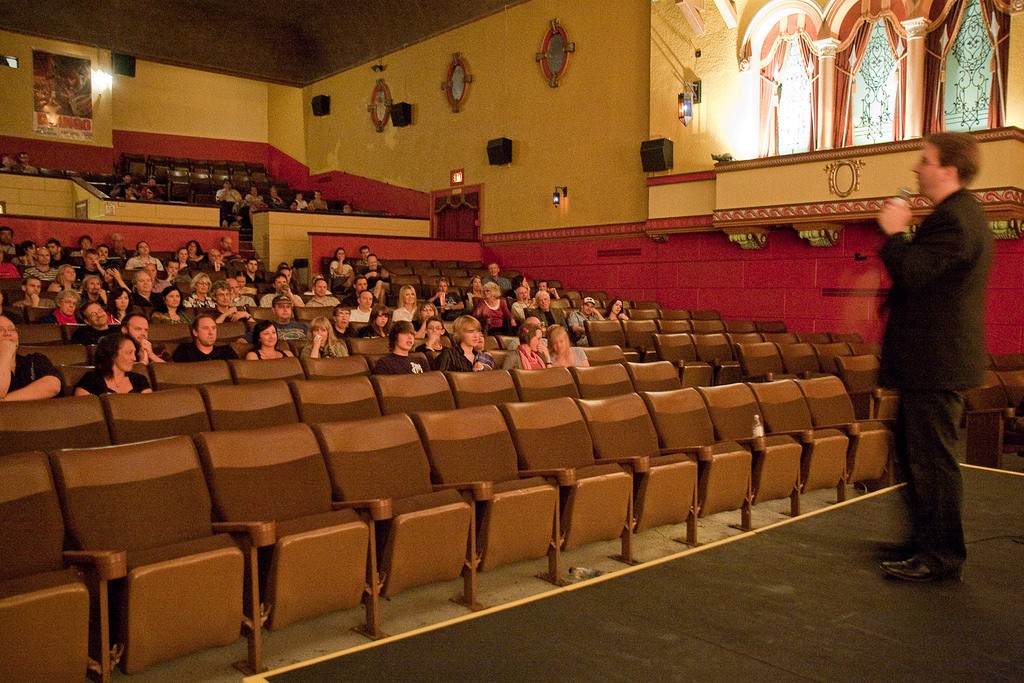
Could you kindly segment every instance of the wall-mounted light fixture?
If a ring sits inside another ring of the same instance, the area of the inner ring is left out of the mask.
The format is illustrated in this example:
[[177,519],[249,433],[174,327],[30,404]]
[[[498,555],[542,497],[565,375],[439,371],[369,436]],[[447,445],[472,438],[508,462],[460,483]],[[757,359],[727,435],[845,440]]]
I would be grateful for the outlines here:
[[109,89],[112,86],[113,78],[111,74],[101,69],[94,69],[92,72],[92,83],[95,90],[101,91]]
[[568,192],[567,190],[567,186],[556,186],[554,191],[552,195],[552,201],[553,205],[557,207],[561,205],[561,200],[563,197],[567,197]]
[[689,125],[693,117],[693,106],[701,103],[701,80],[691,82],[684,82],[684,91],[678,94],[678,117],[685,127]]
[[10,68],[15,69],[19,68],[19,61],[18,57],[10,55],[4,55],[2,58],[3,64]]

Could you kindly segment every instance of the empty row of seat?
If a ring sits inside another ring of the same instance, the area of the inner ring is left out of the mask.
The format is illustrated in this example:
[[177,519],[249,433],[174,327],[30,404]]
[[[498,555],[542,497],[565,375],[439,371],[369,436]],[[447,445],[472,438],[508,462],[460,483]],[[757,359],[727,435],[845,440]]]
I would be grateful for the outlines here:
[[[463,577],[463,603],[476,607],[476,572],[547,555],[549,581],[561,581],[560,551],[597,541],[621,539],[621,560],[633,561],[632,534],[654,527],[687,522],[687,542],[695,543],[697,516],[740,509],[743,528],[750,528],[750,505],[787,496],[796,515],[801,491],[834,487],[842,499],[846,482],[880,478],[888,469],[889,432],[882,426],[855,422],[842,385],[834,378],[622,395],[592,400],[567,398],[449,410],[423,398],[422,386],[448,384],[435,373],[373,379],[378,390],[393,382],[417,410],[347,422],[308,424],[268,416],[265,428],[207,432],[200,413],[181,423],[191,434],[116,446],[82,443],[46,456],[39,452],[0,457],[0,552],[10,559],[0,577],[0,599],[0,628],[7,626],[0,665],[13,679],[71,679],[84,674],[90,618],[97,634],[90,655],[103,675],[119,663],[128,674],[191,651],[235,642],[241,626],[249,641],[248,670],[262,668],[262,624],[274,630],[319,614],[366,605],[361,629],[373,638],[383,635],[378,601],[417,585]],[[103,397],[107,408],[133,406],[135,415],[161,394]],[[748,430],[754,414],[762,415],[770,435],[753,438]],[[253,388],[209,386],[180,392],[214,399],[210,391]],[[61,570],[67,563],[85,570],[94,602],[76,574]],[[344,388],[320,381],[317,385],[333,398]],[[498,373],[468,373],[461,377],[496,377]],[[269,394],[282,382],[257,387]],[[340,382],[371,384],[364,377]],[[61,554],[65,534],[71,551]]]

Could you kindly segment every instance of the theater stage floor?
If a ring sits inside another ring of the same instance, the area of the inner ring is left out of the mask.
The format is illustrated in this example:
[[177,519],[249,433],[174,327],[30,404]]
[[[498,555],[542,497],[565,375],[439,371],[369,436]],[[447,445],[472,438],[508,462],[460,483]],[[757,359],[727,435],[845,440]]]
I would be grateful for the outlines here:
[[[348,630],[361,619],[361,609],[328,615],[265,636],[267,674],[247,679],[251,683],[366,679],[375,680],[797,680],[896,680],[1023,680],[1024,658],[1018,647],[1024,621],[1024,546],[1011,540],[1024,535],[1024,476],[965,467],[965,522],[970,554],[963,584],[907,585],[882,579],[874,556],[875,542],[898,537],[899,493],[894,489],[852,499],[837,507],[833,491],[817,491],[803,496],[804,515],[792,521],[785,513],[789,501],[770,502],[754,507],[755,532],[745,534],[728,526],[738,521],[738,513],[716,515],[700,520],[701,547],[691,551],[670,539],[684,535],[684,526],[652,530],[636,536],[639,565],[630,569],[606,556],[617,551],[618,543],[597,544],[566,553],[567,564],[594,567],[615,573],[558,590],[532,576],[546,566],[543,560],[501,568],[480,576],[480,601],[493,609],[471,615],[448,600],[461,589],[461,580],[411,590],[383,603],[384,627],[393,637],[373,644]],[[232,646],[198,653],[129,677],[114,674],[121,681],[238,681],[242,678],[228,663],[245,657],[244,640]]]

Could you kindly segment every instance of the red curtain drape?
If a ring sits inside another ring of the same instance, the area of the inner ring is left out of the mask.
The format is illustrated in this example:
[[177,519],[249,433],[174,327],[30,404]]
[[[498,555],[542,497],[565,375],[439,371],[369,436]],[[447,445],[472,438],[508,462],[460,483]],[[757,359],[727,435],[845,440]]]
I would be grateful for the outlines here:
[[835,88],[833,143],[833,148],[842,148],[852,144],[853,135],[852,106],[855,77],[865,53],[872,29],[872,24],[863,20],[855,31],[851,43],[836,55]]

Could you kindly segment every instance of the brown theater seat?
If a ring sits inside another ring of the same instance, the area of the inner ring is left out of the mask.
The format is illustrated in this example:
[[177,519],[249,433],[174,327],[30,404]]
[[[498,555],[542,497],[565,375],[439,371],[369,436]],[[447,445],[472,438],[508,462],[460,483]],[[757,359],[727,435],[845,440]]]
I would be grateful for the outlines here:
[[153,383],[154,392],[181,387],[209,384],[232,384],[232,378],[227,361],[212,360],[192,363],[154,363],[150,365],[150,376]]
[[480,571],[487,571],[498,566],[548,556],[548,572],[541,578],[558,584],[561,576],[558,513],[558,488],[540,476],[521,477],[517,467],[517,453],[507,426],[498,408],[494,404],[455,411],[417,413],[414,417],[430,462],[432,479],[443,485],[454,485],[472,482],[492,482],[493,497],[481,503],[477,527],[477,548],[480,554]]
[[280,379],[271,381],[238,385],[204,385],[200,388],[210,421],[211,426],[214,431],[236,430],[262,426],[278,425],[298,422],[298,415],[292,395],[286,383]]
[[[260,598],[272,606],[267,624],[272,631],[324,613],[357,607],[366,598],[365,621],[359,628],[373,637],[381,637],[378,596],[380,581],[376,568],[374,526],[374,517],[390,517],[388,501],[368,501],[357,510],[332,505],[331,485],[318,442],[308,426],[296,424],[232,432],[206,432],[195,438],[210,488],[216,521],[265,527],[267,550],[259,553]],[[256,448],[239,448],[240,444],[255,444]]]
[[489,405],[494,406],[502,403],[519,400],[511,374],[506,370],[495,370],[483,372],[452,372],[444,373],[450,385],[457,407],[464,408]]
[[735,361],[732,347],[724,333],[718,333],[702,334],[697,332],[695,326],[695,332],[692,336],[698,360],[708,363],[714,368],[714,385],[722,385],[741,381],[741,375],[739,363]]
[[36,450],[49,451],[73,446],[82,447],[107,446],[111,441],[102,405],[97,395],[62,398],[46,401],[0,401],[0,455]]
[[[0,668],[6,681],[83,681],[90,666],[89,648],[90,596],[82,577],[73,569],[67,569],[62,552],[65,531],[59,503],[46,457],[41,451],[0,457],[0,578]],[[124,557],[112,554],[104,559],[121,561],[110,563],[123,569]],[[82,566],[95,575],[99,562],[90,567],[83,556]],[[104,658],[109,676],[109,656]],[[115,578],[107,572],[103,579]]]
[[668,333],[654,335],[653,339],[658,358],[663,361],[672,362],[677,368],[680,375],[680,380],[683,387],[712,386],[714,382],[714,368],[708,363],[698,359],[692,336],[687,333]]
[[361,375],[369,376],[369,368],[365,356],[345,356],[336,358],[301,358],[300,360],[307,380],[328,379]]
[[525,402],[546,400],[560,397],[579,398],[579,392],[572,376],[566,367],[552,367],[542,370],[532,370],[514,369],[511,373],[520,400]]
[[475,487],[465,490],[433,486],[430,476],[430,465],[415,427],[408,415],[392,415],[364,421],[347,423],[327,423],[314,426],[329,472],[334,500],[359,501],[381,498],[391,499],[393,518],[379,525],[381,542],[378,546],[378,566],[384,579],[381,594],[387,598],[413,587],[464,576],[463,603],[476,608],[475,577],[478,559],[475,552],[475,493],[484,501],[489,493],[486,487]]
[[743,381],[756,382],[773,381],[779,379],[794,379],[796,375],[789,375],[784,372],[784,365],[777,345],[769,342],[760,342],[756,343],[738,343],[734,346]]
[[305,379],[305,375],[297,357],[284,357],[283,358],[262,360],[232,360],[228,361],[232,376],[235,384],[241,384],[271,380]]
[[679,372],[673,363],[666,361],[658,361],[646,363],[626,363],[625,367],[632,383],[634,392],[639,393],[643,391],[667,391],[681,388]]
[[623,364],[608,365],[591,367],[570,367],[569,371],[575,381],[581,398],[588,399],[604,398],[633,392],[632,382]]
[[113,444],[123,444],[180,435],[191,436],[211,428],[204,403],[198,389],[193,387],[182,388],[144,394],[138,393],[120,394],[112,393],[101,396]]
[[367,419],[381,416],[380,407],[372,385],[368,377],[358,375],[330,379],[308,380],[293,380],[289,383],[301,422],[309,424],[324,422],[351,421]]
[[382,415],[391,415],[399,413],[410,413],[423,410],[450,410],[456,407],[450,386],[443,373],[436,372],[400,375],[375,375],[370,378],[378,398]]
[[246,570],[246,557],[227,533],[218,533],[211,521],[211,503],[207,486],[192,440],[183,436],[135,444],[93,449],[67,449],[50,456],[67,524],[69,543],[74,549],[88,551],[106,550],[127,551],[127,577],[112,584],[110,603],[110,626],[117,642],[124,643],[123,671],[131,675],[151,665],[210,647],[225,646],[235,642],[244,626],[249,639],[248,669],[254,671],[262,669],[259,619],[243,617],[243,583]]

